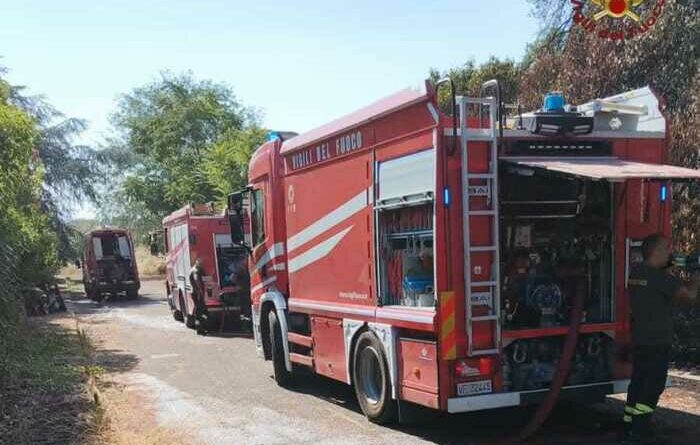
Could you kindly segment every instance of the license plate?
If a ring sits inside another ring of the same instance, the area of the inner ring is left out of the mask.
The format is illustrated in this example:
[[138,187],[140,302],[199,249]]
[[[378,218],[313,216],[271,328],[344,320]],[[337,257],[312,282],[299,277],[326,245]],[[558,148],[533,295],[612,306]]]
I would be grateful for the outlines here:
[[478,381],[461,383],[457,384],[457,396],[466,396],[479,394],[488,393],[492,392],[492,384],[491,380],[485,380],[481,381]]

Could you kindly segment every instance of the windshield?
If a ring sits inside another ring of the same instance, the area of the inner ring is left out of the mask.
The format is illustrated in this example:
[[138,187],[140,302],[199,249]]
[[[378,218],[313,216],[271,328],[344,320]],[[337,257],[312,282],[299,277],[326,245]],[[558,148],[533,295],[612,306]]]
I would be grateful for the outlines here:
[[129,240],[125,235],[110,235],[106,236],[92,238],[93,246],[93,250],[97,260],[107,257],[120,257],[124,259],[131,259],[131,252]]

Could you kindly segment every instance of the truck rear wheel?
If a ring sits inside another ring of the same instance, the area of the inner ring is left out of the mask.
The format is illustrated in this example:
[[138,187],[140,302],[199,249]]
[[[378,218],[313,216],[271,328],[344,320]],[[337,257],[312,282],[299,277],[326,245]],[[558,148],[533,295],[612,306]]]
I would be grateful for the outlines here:
[[391,378],[382,344],[372,332],[363,332],[358,339],[354,354],[353,367],[353,380],[356,397],[363,412],[370,421],[380,424],[386,424],[395,422],[397,418],[397,406],[396,401],[392,399]]
[[268,316],[270,337],[271,351],[275,380],[279,386],[286,387],[291,383],[292,375],[286,368],[282,335],[280,324],[274,309],[270,311]]

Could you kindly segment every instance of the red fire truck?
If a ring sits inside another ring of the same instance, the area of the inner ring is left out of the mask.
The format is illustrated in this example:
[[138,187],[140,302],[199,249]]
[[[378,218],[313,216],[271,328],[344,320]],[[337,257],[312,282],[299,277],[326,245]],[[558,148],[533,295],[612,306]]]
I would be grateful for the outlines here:
[[90,299],[101,301],[105,293],[114,296],[123,292],[129,299],[137,298],[140,285],[138,267],[135,259],[133,242],[129,233],[126,229],[105,227],[86,233],[84,240],[83,259],[83,282],[86,294]]
[[[166,288],[167,298],[175,320],[184,321],[187,327],[195,329],[196,319],[192,285],[190,281],[190,273],[195,261],[200,260],[203,273],[203,281],[205,289],[204,300],[209,320],[222,322],[221,317],[224,309],[239,317],[243,315],[249,315],[249,301],[247,297],[241,301],[241,295],[234,283],[237,274],[241,269],[245,270],[247,251],[232,244],[229,223],[227,216],[209,204],[204,205],[188,205],[174,212],[163,219],[163,237],[165,241],[166,257]],[[214,328],[219,324],[210,326]]]
[[[403,90],[344,117],[290,139],[278,138],[261,145],[249,163],[249,188],[228,198],[233,240],[251,248],[250,272],[255,342],[262,354],[273,362],[275,378],[280,385],[288,384],[299,366],[354,386],[363,413],[376,423],[394,420],[398,402],[406,401],[452,413],[528,404],[544,399],[564,361],[569,367],[560,396],[592,401],[626,390],[630,373],[627,271],[639,258],[640,239],[655,231],[670,235],[671,181],[700,180],[700,171],[667,165],[667,125],[655,95],[648,87],[573,107],[564,104],[561,95],[550,94],[542,110],[506,119],[497,82],[486,83],[484,97],[452,97],[454,114],[440,111],[434,87],[426,82],[425,88]],[[250,234],[243,235],[240,221],[250,218]]]

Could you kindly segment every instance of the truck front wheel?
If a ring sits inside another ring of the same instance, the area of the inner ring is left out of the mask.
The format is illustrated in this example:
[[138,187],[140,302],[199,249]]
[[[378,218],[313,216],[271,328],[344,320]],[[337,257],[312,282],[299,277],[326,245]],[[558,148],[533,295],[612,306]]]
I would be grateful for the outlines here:
[[292,374],[287,370],[285,361],[284,350],[281,328],[275,311],[274,309],[269,312],[268,318],[269,322],[269,331],[271,348],[271,352],[274,372],[274,378],[278,385],[283,387],[288,386],[291,382]]
[[183,306],[184,308],[182,296],[178,297],[178,301],[179,309],[178,308],[173,302],[171,306],[172,310],[172,313],[174,320],[181,322],[185,321],[184,320],[183,311]]
[[186,313],[185,314],[185,324],[187,328],[191,329],[195,329],[196,325],[196,318],[194,315],[190,315]]
[[391,382],[390,374],[382,344],[372,332],[363,332],[358,339],[354,354],[353,367],[353,380],[356,397],[363,412],[370,421],[380,424],[386,424],[395,422],[397,417],[397,406],[396,401],[392,399]]
[[185,325],[187,328],[194,329],[196,325],[196,319],[194,315],[189,315],[186,304],[184,300],[185,299],[181,297],[180,302],[180,310],[182,311],[182,315],[185,322]]

